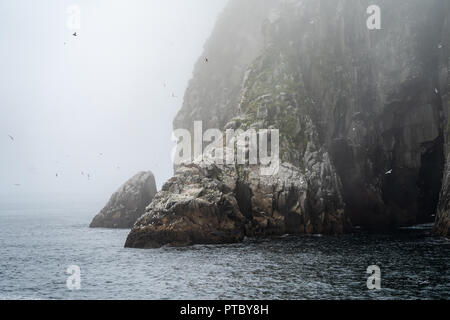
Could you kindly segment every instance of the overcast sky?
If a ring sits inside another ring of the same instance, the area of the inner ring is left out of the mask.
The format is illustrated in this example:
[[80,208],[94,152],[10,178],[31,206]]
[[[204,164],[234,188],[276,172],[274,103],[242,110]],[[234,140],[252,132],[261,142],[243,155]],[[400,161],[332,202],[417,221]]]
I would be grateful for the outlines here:
[[[171,142],[172,120],[182,104],[182,98],[195,63],[202,53],[203,45],[211,32],[215,21],[227,0],[72,0],[0,0],[0,148],[1,152],[0,179],[0,202],[37,197],[48,198],[100,199],[104,202],[125,181],[140,170],[153,170],[159,187],[172,175],[171,151],[173,146]],[[75,38],[67,25],[68,16],[67,9],[73,3],[81,8],[81,27]]]

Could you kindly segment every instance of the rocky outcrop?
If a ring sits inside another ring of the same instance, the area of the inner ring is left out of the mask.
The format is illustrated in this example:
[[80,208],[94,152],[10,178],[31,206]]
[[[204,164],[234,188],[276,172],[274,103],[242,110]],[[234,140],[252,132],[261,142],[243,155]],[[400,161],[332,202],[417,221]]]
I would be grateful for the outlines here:
[[[245,236],[290,233],[339,233],[348,230],[349,223],[371,229],[385,229],[431,221],[438,208],[438,230],[445,230],[449,218],[447,187],[449,178],[442,179],[446,158],[445,153],[448,107],[450,46],[448,37],[449,31],[450,3],[445,0],[354,1],[350,0],[231,0],[206,45],[204,54],[210,61],[199,60],[186,93],[183,106],[174,121],[174,127],[192,130],[194,121],[203,121],[203,129],[218,128],[248,129],[275,128],[280,130],[280,156],[285,167],[295,168],[295,178],[305,182],[301,187],[285,176],[283,169],[273,181],[264,181],[271,178],[253,176],[250,168],[233,169],[216,166],[214,177],[196,167],[195,178],[206,183],[182,179],[183,173],[194,169],[190,167],[181,167],[159,195],[157,200],[131,230],[126,246],[151,247],[166,244],[235,242]],[[367,9],[371,4],[381,7],[382,30],[369,30],[366,25]],[[280,211],[274,189],[285,195],[298,206]],[[204,200],[204,194],[192,195],[191,190],[203,189],[216,200]],[[228,176],[234,181],[230,186],[224,182]],[[286,190],[296,184],[296,192]],[[200,217],[213,217],[215,221]]]
[[148,208],[148,212],[137,221],[127,239],[125,247],[154,248],[167,244],[180,246],[196,243],[219,243],[234,242],[242,240],[244,236],[243,230],[244,216],[238,209],[236,200],[231,193],[234,187],[231,182],[219,180],[217,175],[219,170],[214,167],[189,166],[179,168],[176,174],[162,188]]
[[[350,223],[344,219],[343,204],[339,197],[335,198],[336,203],[325,199],[320,203],[316,203],[316,198],[311,184],[316,183],[315,177],[310,180],[295,167],[289,164],[283,164],[276,175],[260,176],[259,166],[220,166],[203,162],[179,167],[174,176],[166,183],[148,208],[146,214],[139,219],[133,227],[126,241],[125,247],[154,248],[165,245],[174,246],[182,246],[196,244],[214,244],[239,242],[247,236],[252,237],[288,234],[307,234],[316,233],[339,234],[350,229]],[[311,173],[310,177],[324,172],[330,168],[316,167],[316,172]],[[331,180],[329,187],[333,188]]]
[[90,225],[91,228],[131,228],[138,218],[145,213],[145,209],[151,202],[157,192],[154,175],[150,172],[140,172],[133,177],[120,187],[111,197],[106,205],[97,216],[95,216]]

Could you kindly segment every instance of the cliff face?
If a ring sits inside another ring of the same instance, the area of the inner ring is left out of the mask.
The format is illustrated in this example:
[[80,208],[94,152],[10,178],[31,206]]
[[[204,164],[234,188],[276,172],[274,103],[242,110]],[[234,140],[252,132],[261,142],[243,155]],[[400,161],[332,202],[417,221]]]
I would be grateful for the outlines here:
[[157,191],[156,187],[155,178],[151,172],[140,172],[131,178],[116,191],[111,197],[105,207],[101,210],[99,214],[95,216],[90,225],[91,228],[131,228],[139,217],[143,215],[147,206],[151,203]]
[[450,237],[450,121],[449,117],[450,103],[450,61],[449,57],[450,39],[450,17],[447,16],[443,29],[443,34],[447,36],[443,38],[442,45],[446,50],[441,52],[439,55],[439,79],[443,89],[442,92],[442,100],[444,115],[445,126],[444,131],[445,145],[446,163],[443,180],[441,193],[436,218],[435,230],[437,234]]
[[[196,169],[181,167],[181,171],[190,170],[197,180],[194,190],[201,190],[200,195],[192,191],[192,181],[182,180],[183,173],[177,172],[159,195],[159,204],[149,207],[146,215],[139,220],[130,235],[126,245],[141,247],[181,243],[236,241],[246,235],[292,233],[337,233],[349,230],[350,223],[373,229],[380,229],[431,221],[437,207],[442,186],[437,225],[442,233],[448,232],[450,162],[442,185],[442,179],[445,163],[446,132],[450,85],[449,74],[450,55],[449,30],[450,4],[447,0],[358,1],[346,0],[245,0],[231,0],[206,45],[203,57],[199,60],[185,96],[184,103],[174,122],[174,128],[192,129],[194,121],[203,121],[203,128],[217,128],[250,129],[275,128],[280,130],[280,155],[285,168],[289,167],[291,175],[282,170],[268,182],[265,177],[251,175],[251,167],[233,169],[217,166],[209,171],[200,163]],[[381,30],[369,30],[366,25],[368,7],[374,3],[381,8]],[[215,209],[204,215],[215,219],[196,219],[198,201]],[[209,228],[204,237],[196,238],[194,231],[185,237],[179,235],[186,230],[202,229],[206,220]],[[278,195],[274,190],[287,192],[290,205],[286,207],[280,204]],[[203,196],[219,191],[221,199],[231,197],[230,203]],[[191,209],[187,211],[171,209],[188,204]],[[233,230],[232,236],[220,236],[229,227]],[[301,181],[305,183],[294,192],[288,191]],[[188,228],[180,222],[187,219],[193,224]],[[179,195],[188,193],[190,198],[177,200]],[[172,241],[173,229],[181,241]],[[218,221],[233,221],[224,228]],[[207,234],[219,234],[212,240]],[[233,183],[224,183],[230,176]]]

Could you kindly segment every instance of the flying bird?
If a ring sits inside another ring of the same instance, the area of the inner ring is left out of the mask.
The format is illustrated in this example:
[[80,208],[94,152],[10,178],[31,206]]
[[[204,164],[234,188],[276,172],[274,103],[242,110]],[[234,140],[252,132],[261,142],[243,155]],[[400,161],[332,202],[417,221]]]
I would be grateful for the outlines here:
[[393,170],[392,169],[388,171],[384,174],[386,175],[388,175],[392,174]]
[[207,59],[209,58],[205,58],[205,61],[207,64],[209,60]]
[[10,135],[8,135],[12,142],[13,140],[14,142],[14,137]]
[[58,173],[57,172],[55,176],[56,176],[57,179],[58,177]]
[[74,32],[73,35],[74,36],[76,37],[77,36],[77,32]]

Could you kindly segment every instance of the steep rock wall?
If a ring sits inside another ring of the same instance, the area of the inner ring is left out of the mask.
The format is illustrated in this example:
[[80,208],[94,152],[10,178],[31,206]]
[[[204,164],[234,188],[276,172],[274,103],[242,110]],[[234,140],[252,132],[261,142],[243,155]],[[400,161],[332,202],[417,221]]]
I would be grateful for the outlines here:
[[[192,129],[194,121],[203,121],[203,128],[263,129],[275,128],[280,130],[281,159],[286,164],[294,167],[298,176],[305,180],[306,205],[299,215],[312,217],[315,227],[300,231],[307,234],[331,229],[344,232],[350,228],[324,228],[324,216],[339,217],[332,222],[337,226],[348,226],[347,221],[370,229],[382,229],[431,221],[436,211],[442,185],[437,224],[442,233],[449,220],[448,199],[448,173],[443,182],[448,104],[449,37],[448,26],[450,3],[445,0],[372,1],[332,0],[251,0],[247,1],[231,0],[206,45],[204,54],[198,63],[186,93],[183,105],[174,122],[174,128]],[[152,235],[151,216],[159,217],[170,225],[174,220],[157,208],[149,207],[146,215],[132,231],[127,244],[134,247],[132,239],[137,232],[141,235]],[[273,214],[251,204],[251,194],[238,188],[230,191],[235,198],[237,194],[246,205],[239,210],[244,217]],[[381,8],[382,30],[369,30],[366,25],[368,7],[375,4]],[[238,175],[239,185],[251,185],[248,175]],[[241,236],[249,232],[243,227]],[[277,232],[289,230],[289,221],[286,228]]]

